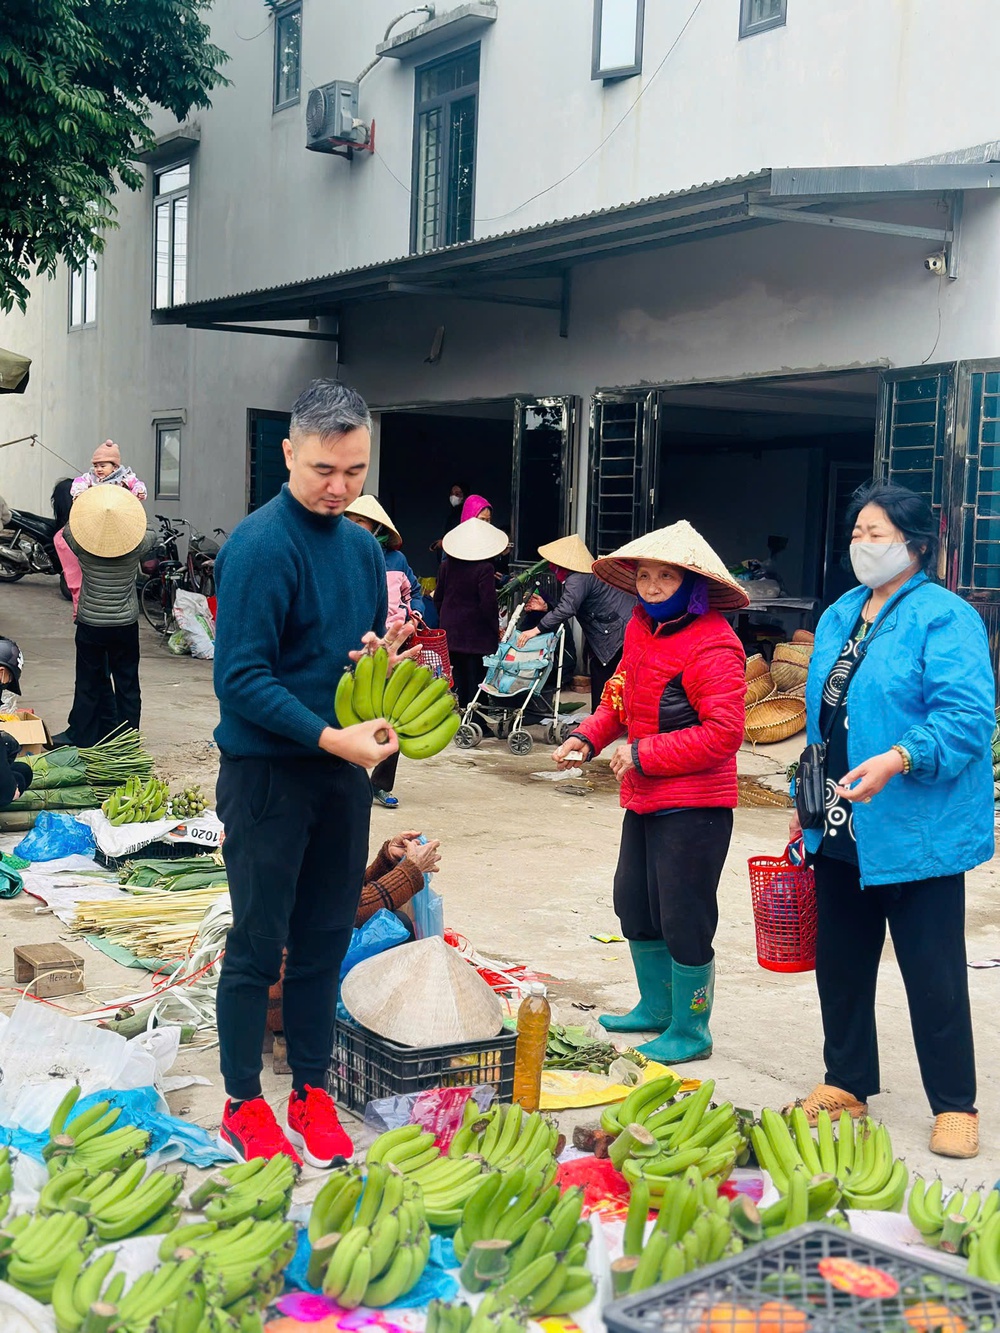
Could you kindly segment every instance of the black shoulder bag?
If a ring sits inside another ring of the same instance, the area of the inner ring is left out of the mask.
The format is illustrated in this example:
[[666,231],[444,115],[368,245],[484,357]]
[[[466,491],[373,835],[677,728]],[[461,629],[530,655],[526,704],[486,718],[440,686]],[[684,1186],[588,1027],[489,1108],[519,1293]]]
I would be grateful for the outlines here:
[[887,622],[887,612],[923,584],[918,583],[908,587],[884,608],[882,620],[870,636],[860,643],[837,700],[831,712],[820,742],[807,745],[801,753],[796,774],[795,804],[802,830],[821,828],[825,825],[826,799],[826,771],[828,744],[840,709],[846,700],[849,686],[871,643]]

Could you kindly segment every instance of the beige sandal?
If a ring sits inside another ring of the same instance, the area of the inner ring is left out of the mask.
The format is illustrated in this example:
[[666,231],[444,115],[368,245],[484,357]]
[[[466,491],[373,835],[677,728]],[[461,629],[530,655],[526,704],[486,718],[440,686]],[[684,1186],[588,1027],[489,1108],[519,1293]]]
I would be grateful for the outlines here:
[[826,1110],[835,1121],[843,1110],[847,1110],[854,1119],[858,1119],[868,1114],[867,1103],[860,1102],[845,1090],[831,1085],[819,1084],[805,1097],[782,1108],[782,1114],[786,1115],[799,1105],[805,1110],[810,1126],[815,1127],[820,1110]]
[[935,1117],[935,1121],[929,1144],[930,1151],[938,1155],[954,1158],[973,1158],[979,1153],[978,1113],[941,1113]]

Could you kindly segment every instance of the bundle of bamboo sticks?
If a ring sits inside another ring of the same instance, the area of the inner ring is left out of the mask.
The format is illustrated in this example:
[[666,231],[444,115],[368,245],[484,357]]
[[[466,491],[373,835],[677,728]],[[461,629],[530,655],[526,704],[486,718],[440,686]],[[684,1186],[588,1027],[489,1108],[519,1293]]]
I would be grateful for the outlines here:
[[141,959],[160,960],[184,958],[207,910],[228,890],[225,883],[203,889],[184,892],[148,892],[137,896],[122,894],[114,899],[78,903],[72,929],[80,934],[101,936],[129,950]]

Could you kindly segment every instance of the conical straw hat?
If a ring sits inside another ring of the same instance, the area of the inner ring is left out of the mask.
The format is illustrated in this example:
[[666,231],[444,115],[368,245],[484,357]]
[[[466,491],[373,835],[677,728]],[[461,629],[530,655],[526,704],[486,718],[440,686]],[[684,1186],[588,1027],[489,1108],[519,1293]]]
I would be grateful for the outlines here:
[[118,557],[134,550],[138,547],[146,531],[146,516],[141,502],[124,487],[114,484],[100,484],[91,487],[77,496],[70,510],[69,525],[72,536],[83,550],[93,555],[108,558]]
[[390,540],[388,544],[389,549],[394,550],[399,549],[402,544],[402,538],[386,512],[374,496],[368,495],[362,495],[346,508],[346,513],[364,517],[388,530],[394,540]]
[[580,573],[591,573],[594,558],[578,534],[573,534],[553,542],[540,546],[537,551],[542,558],[561,568]]
[[595,562],[593,572],[605,582],[636,595],[636,566],[639,561],[658,561],[698,573],[708,579],[708,593],[710,606],[717,611],[730,611],[742,609],[749,605],[749,597],[739,583],[732,577],[719,557],[695,529],[684,519],[669,526],[644,535]]
[[356,965],[343,980],[340,997],[354,1020],[383,1038],[408,1047],[431,1047],[491,1038],[502,1030],[502,1011],[499,999],[478,973],[455,949],[435,935],[388,950]]
[[447,533],[442,540],[443,551],[450,557],[468,561],[489,560],[501,554],[507,547],[509,538],[506,533],[489,523],[477,518],[473,518],[461,523]]

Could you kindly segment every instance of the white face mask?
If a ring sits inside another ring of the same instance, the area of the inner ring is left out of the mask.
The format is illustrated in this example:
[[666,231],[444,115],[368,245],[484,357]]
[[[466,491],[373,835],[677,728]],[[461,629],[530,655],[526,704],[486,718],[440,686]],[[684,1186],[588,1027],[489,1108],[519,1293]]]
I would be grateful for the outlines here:
[[449,496],[450,504],[454,507],[456,507],[463,503],[462,497],[453,494]]
[[890,582],[904,572],[914,559],[905,542],[882,543],[866,542],[851,542],[850,557],[853,570],[860,583],[872,589],[876,589]]

